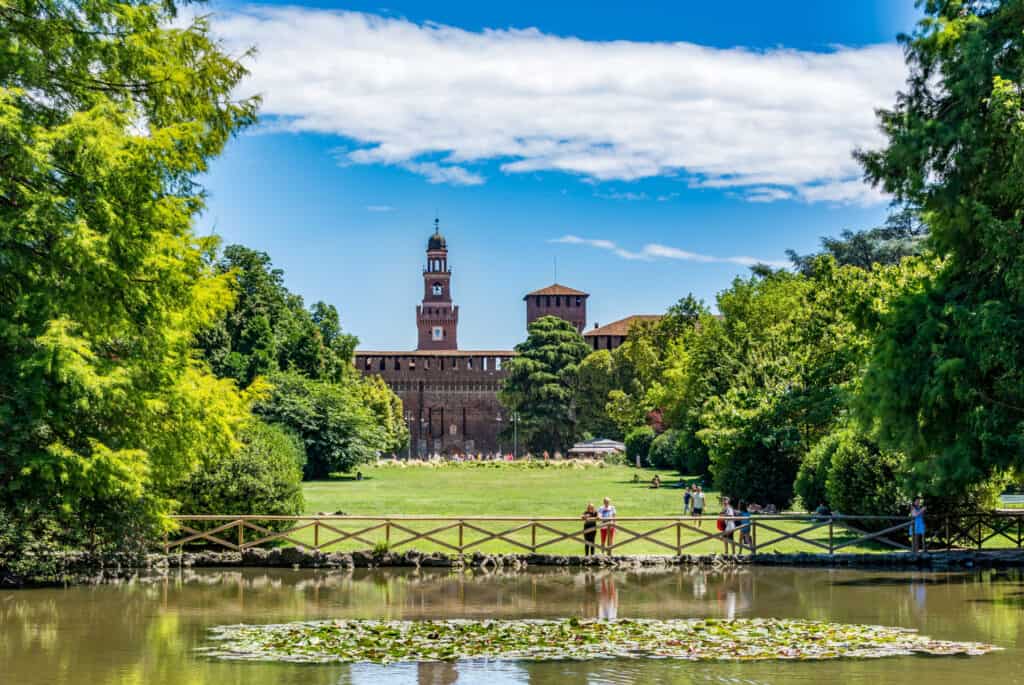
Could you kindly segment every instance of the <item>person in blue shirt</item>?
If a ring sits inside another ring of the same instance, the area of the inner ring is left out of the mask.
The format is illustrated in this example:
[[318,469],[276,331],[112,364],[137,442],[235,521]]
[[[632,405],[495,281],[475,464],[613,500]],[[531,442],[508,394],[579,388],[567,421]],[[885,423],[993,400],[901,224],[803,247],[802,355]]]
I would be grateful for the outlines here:
[[912,537],[913,550],[917,552],[921,552],[925,551],[925,545],[924,541],[925,533],[925,526],[924,515],[926,508],[923,504],[920,495],[913,500],[911,505],[909,514],[911,518],[910,532]]
[[744,547],[749,549],[753,547],[752,534],[752,529],[750,522],[752,515],[745,500],[739,501],[739,509],[738,516],[743,517],[739,527],[740,531],[740,553]]

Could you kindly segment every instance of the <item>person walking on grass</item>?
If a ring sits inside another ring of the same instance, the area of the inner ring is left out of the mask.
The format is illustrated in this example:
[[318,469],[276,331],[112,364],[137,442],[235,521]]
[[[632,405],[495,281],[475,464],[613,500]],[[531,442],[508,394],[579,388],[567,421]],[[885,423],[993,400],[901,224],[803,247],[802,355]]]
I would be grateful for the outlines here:
[[921,552],[925,551],[924,543],[925,531],[925,526],[924,515],[926,508],[923,504],[920,495],[913,500],[911,505],[909,514],[912,519],[910,529],[912,543],[912,547],[915,552]]
[[585,552],[585,556],[592,556],[595,552],[595,540],[598,515],[593,503],[588,503],[581,517],[583,521],[583,532]]
[[611,503],[610,498],[606,497],[603,500],[603,506],[599,508],[597,512],[601,523],[600,532],[601,546],[603,554],[610,554],[612,548],[614,543],[613,541],[615,530],[615,521],[616,509]]
[[697,485],[691,497],[691,512],[694,517],[697,517],[697,527],[702,527],[702,522],[701,517],[704,515],[705,497],[701,487]]
[[687,487],[684,492],[683,499],[683,515],[685,516],[689,514],[691,501],[691,489]]

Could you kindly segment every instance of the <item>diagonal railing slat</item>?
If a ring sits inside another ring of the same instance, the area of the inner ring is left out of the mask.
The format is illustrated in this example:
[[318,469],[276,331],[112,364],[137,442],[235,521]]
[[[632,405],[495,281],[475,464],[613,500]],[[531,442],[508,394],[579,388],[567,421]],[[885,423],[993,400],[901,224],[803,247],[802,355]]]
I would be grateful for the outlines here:
[[[271,544],[287,544],[320,551],[342,543],[357,543],[370,548],[383,545],[392,550],[418,543],[460,554],[494,543],[529,552],[587,544],[580,517],[462,516],[380,516],[184,515],[172,517],[182,535],[172,541],[166,538],[158,544],[167,551],[197,544],[241,551]],[[911,518],[896,516],[844,516],[819,517],[811,513],[734,517],[735,531],[717,531],[718,516],[620,517],[611,522],[600,522],[595,532],[612,524],[616,530],[615,540],[605,550],[617,553],[663,550],[682,555],[684,550],[721,544],[742,552],[770,552],[785,544],[834,553],[854,546],[883,547],[911,550],[907,543]],[[1024,512],[995,511],[970,513],[926,519],[930,546],[953,550],[959,545],[980,549],[1021,548],[1024,544]],[[753,538],[744,544],[741,533],[745,525]],[[256,539],[245,541],[246,530],[259,534]],[[237,530],[238,542],[231,540]],[[666,540],[674,532],[674,541]]]

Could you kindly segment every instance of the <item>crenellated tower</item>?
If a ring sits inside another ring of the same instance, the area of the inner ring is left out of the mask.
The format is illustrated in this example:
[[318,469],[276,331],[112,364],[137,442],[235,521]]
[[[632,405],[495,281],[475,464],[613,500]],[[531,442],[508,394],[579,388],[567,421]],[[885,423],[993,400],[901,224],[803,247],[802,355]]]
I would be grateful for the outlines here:
[[423,270],[424,290],[422,304],[417,306],[416,313],[418,336],[417,350],[457,350],[458,307],[453,305],[450,291],[451,279],[451,271],[448,265],[446,240],[439,232],[439,220],[435,218],[435,230],[428,240],[426,253],[427,261]]

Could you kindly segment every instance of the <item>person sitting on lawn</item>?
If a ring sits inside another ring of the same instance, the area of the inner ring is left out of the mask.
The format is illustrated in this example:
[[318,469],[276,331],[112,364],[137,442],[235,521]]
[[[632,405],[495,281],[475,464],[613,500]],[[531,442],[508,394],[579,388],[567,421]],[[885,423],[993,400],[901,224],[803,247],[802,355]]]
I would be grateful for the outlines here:
[[661,484],[661,480],[659,475],[655,474],[651,481],[651,488],[656,489],[660,488]]

